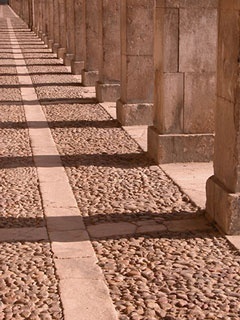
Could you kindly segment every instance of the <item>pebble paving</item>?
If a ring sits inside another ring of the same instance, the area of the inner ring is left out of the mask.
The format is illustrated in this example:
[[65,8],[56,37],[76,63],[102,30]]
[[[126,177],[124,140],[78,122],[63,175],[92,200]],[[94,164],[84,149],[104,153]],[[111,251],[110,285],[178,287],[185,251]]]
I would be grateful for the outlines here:
[[[7,228],[9,234],[18,234],[29,231],[28,227],[36,229],[45,225],[36,169],[34,165],[26,121],[22,102],[22,98],[8,32],[5,19],[0,18],[0,43],[0,161],[0,229]],[[59,320],[63,319],[63,315],[53,257],[50,243],[39,241],[24,241],[18,242],[13,240],[8,242],[0,241],[0,320],[7,320]],[[4,7],[5,17],[12,17],[11,13]],[[15,26],[18,19],[13,18]]]
[[[202,214],[167,176],[161,169],[152,162],[140,148],[112,118],[97,104],[76,103],[76,99],[84,98],[84,88],[77,85],[77,81],[43,44],[36,44],[36,38],[27,38],[33,44],[24,44],[24,34],[16,32],[33,82],[40,101],[52,100],[43,106],[54,139],[86,225],[105,223],[154,219],[159,224],[167,220],[181,220],[198,217]],[[91,239],[116,308],[119,314],[119,320],[148,320],[209,319],[236,320],[240,318],[240,255],[215,229],[207,231],[181,232],[150,232],[139,235],[112,236],[108,238]],[[1,243],[0,271],[3,275],[0,285],[6,289],[2,294],[2,319],[62,319],[59,297],[49,243]],[[21,105],[2,105],[1,112],[1,138],[5,136],[14,146],[13,150],[4,142],[4,153],[2,157],[23,157],[25,161],[32,161],[23,112]],[[18,214],[18,218],[34,214],[34,221],[41,214],[37,178],[33,165],[24,166],[21,162],[13,168],[5,168],[6,162],[1,167],[1,180],[7,181],[4,193],[14,208],[14,199],[8,193],[8,188],[17,185],[13,177],[22,181],[29,176],[33,184],[19,185],[19,196],[26,192],[29,201]],[[14,74],[14,69],[4,65],[1,59],[0,73]],[[19,100],[18,94],[15,87],[10,96],[12,100]],[[13,213],[6,213],[11,206],[6,204],[3,211],[6,216],[15,217]],[[24,177],[13,170],[27,170]],[[14,26],[21,26],[18,19],[13,19]],[[66,98],[72,100],[68,103],[59,101]],[[11,172],[11,176],[7,180],[5,172]],[[13,76],[9,82],[17,83]],[[23,255],[27,262],[22,262]]]

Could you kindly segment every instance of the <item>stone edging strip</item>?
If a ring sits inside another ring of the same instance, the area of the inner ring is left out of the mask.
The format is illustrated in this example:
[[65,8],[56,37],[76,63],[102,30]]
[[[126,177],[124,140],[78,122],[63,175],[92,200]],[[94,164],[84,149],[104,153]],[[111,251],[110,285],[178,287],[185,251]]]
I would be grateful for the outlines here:
[[[16,66],[20,85],[28,85],[28,87],[21,87],[22,98],[26,116],[26,120],[28,124],[33,156],[38,173],[40,188],[48,232],[51,243],[56,268],[56,272],[60,280],[59,286],[65,320],[78,320],[79,316],[83,320],[112,320],[117,319],[117,315],[101,270],[97,265],[97,259],[81,216],[74,196],[54,142],[43,111],[38,99],[21,50],[12,26],[11,19],[7,19],[8,27],[11,31],[10,38],[14,44],[13,54],[16,62]],[[44,128],[38,128],[38,121],[46,123]],[[39,155],[45,156],[43,161]]]

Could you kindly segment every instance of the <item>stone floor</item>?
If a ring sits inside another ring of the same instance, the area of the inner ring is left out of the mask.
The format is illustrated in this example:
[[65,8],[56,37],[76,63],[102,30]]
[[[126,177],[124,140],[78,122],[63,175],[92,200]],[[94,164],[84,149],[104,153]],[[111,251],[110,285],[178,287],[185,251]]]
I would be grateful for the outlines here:
[[[191,201],[160,167],[154,164],[131,136],[131,129],[124,130],[109,114],[104,107],[96,103],[93,88],[83,88],[78,77],[71,75],[69,71],[7,6],[0,6],[0,165],[1,192],[0,197],[0,319],[10,319],[121,320],[130,319],[143,320],[213,319],[236,320],[240,318],[240,252],[204,218],[203,211]],[[238,245],[239,238],[229,239]]]

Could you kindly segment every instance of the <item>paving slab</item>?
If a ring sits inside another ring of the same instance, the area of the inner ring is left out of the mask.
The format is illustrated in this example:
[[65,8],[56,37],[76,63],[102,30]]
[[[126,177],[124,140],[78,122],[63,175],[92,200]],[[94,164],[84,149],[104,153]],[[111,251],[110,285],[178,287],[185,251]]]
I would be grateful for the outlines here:
[[[60,280],[59,289],[60,287],[61,296],[63,300],[64,320],[117,320],[118,318],[115,310],[112,304],[108,302],[109,293],[105,285],[103,280],[98,280],[69,279],[65,280]],[[79,302],[80,303],[76,304],[76,296]]]
[[35,242],[40,241],[47,241],[49,240],[46,228],[45,227],[35,228],[25,227],[27,228],[8,228],[0,229],[0,242],[5,242],[26,241]]

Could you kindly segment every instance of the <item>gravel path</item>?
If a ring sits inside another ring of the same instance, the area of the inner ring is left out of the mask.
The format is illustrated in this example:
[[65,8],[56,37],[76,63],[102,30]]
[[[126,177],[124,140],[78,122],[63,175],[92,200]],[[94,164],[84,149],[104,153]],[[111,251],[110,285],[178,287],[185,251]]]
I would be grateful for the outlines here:
[[[74,103],[75,98],[84,98],[84,88],[76,85],[77,81],[43,45],[23,45],[23,52],[40,101],[48,99],[55,101],[66,98],[72,99],[72,103],[46,104],[44,108],[50,127],[86,225],[90,226],[112,222],[156,220],[159,224],[169,220],[181,221],[183,226],[185,219],[198,217],[202,214],[164,173],[160,168],[153,163],[139,147],[98,104],[88,104]],[[149,232],[138,236],[124,235],[92,240],[101,267],[105,275],[113,301],[119,313],[119,320],[154,320],[161,319],[168,320],[213,319],[236,320],[240,318],[240,256],[216,230],[207,231],[183,232]],[[24,282],[27,292],[32,290],[32,279],[42,279],[36,289],[36,312],[45,312],[44,316],[34,313],[31,319],[61,319],[60,305],[57,295],[57,283],[53,273],[52,260],[48,244],[15,243],[17,244],[2,244],[3,260],[10,261],[11,266],[10,273],[12,277],[8,281],[17,286],[17,280],[12,281],[21,269],[26,273],[25,264],[15,261],[16,254],[10,254],[9,249],[25,256],[30,265],[30,274],[31,280]],[[46,290],[41,288],[41,284],[49,286],[51,281],[52,295],[45,296]],[[9,312],[12,317],[14,310],[6,302],[5,315]],[[19,114],[17,120],[9,119],[6,121],[25,123]],[[26,150],[26,155],[29,159],[27,144],[20,150]],[[34,310],[28,307],[26,318]],[[3,67],[3,72],[9,73],[9,67]],[[22,33],[16,35],[19,40],[23,37]],[[20,137],[16,144],[27,138]],[[23,123],[22,134],[26,132]],[[22,314],[18,311],[18,316],[21,320]],[[39,272],[37,267],[39,263],[41,267]],[[14,24],[20,25],[17,19]],[[17,111],[21,114],[20,105]],[[16,135],[15,141],[21,136]],[[38,305],[38,295],[41,301]],[[20,304],[23,311],[24,306]]]

